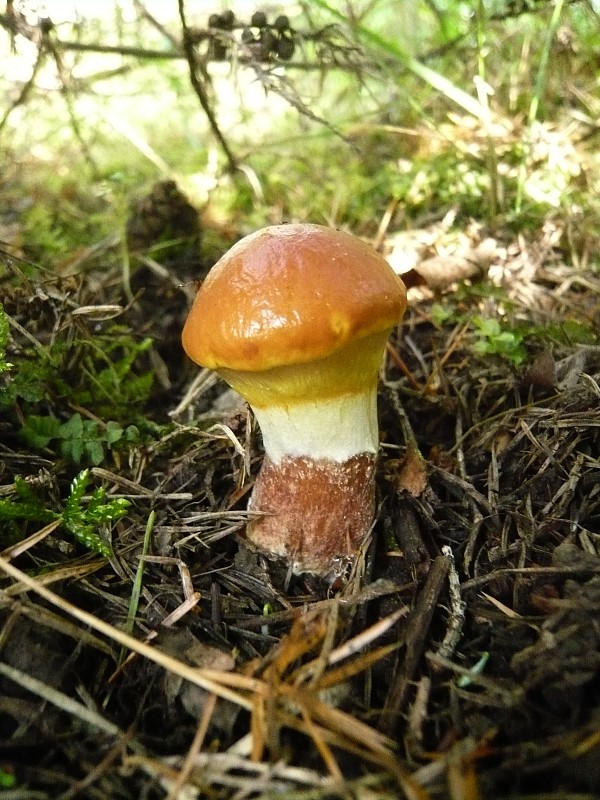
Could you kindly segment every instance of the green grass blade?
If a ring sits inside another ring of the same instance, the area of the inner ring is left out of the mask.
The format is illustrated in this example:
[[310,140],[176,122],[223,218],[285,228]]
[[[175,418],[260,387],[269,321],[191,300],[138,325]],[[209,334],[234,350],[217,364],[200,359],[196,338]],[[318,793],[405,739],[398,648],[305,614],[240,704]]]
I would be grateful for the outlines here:
[[565,0],[555,0],[554,8],[545,39],[535,82],[534,91],[529,108],[528,119],[528,131],[523,154],[519,170],[515,207],[516,214],[521,211],[522,206],[525,182],[527,177],[527,163],[531,148],[531,129],[537,118],[542,95],[546,86],[547,71],[552,44],[558,28]]
[[[407,53],[395,42],[385,38],[376,32],[360,24],[356,24],[354,28],[363,39],[378,47],[381,51],[394,58],[404,67],[469,114],[481,119],[485,112],[478,100],[454,84],[442,74],[426,66]],[[324,0],[315,0],[315,4],[326,11],[339,20],[346,21],[346,16],[338,10],[332,7]]]
[[[148,516],[142,548],[141,556],[138,565],[132,589],[129,606],[125,630],[128,634],[132,634],[134,629],[136,616],[138,611],[142,588],[145,563],[144,558],[148,553],[155,520],[155,512],[153,509]],[[118,663],[122,663],[126,651],[122,650]]]

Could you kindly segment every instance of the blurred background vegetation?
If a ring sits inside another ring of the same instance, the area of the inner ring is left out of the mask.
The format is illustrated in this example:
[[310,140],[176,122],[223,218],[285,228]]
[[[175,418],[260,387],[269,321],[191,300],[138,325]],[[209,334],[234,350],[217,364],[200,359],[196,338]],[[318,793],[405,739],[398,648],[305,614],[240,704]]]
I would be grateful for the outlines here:
[[[121,1],[112,3],[48,2],[40,18],[34,3],[9,3],[3,16],[0,137],[4,154],[0,206],[0,238],[40,264],[67,272],[75,251],[96,246],[105,258],[102,236],[124,237],[133,199],[142,196],[156,180],[173,179],[195,205],[243,233],[269,222],[302,219],[345,227],[374,238],[383,222],[386,231],[419,226],[454,209],[457,227],[473,218],[490,227],[509,226],[513,231],[543,225],[547,218],[560,218],[572,261],[585,262],[599,249],[598,70],[599,9],[593,1],[499,0],[392,2],[388,0],[284,2],[263,7],[269,23],[286,14],[293,53],[255,62],[257,27],[243,38],[258,7],[255,3],[186,2],[183,12],[196,39],[197,74],[222,139],[220,143],[190,82],[190,70],[183,49],[178,2]],[[216,52],[208,18],[230,9],[235,13],[233,28],[222,35],[222,52]]]

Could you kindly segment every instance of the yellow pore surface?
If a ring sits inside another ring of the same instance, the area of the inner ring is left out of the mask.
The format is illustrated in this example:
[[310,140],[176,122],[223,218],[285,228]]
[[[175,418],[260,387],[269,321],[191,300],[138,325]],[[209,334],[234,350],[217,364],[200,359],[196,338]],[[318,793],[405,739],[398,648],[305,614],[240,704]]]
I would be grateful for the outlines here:
[[304,402],[327,400],[342,396],[365,393],[375,388],[388,334],[388,330],[360,338],[328,356],[303,364],[287,365],[256,372],[239,371],[219,368],[218,373],[255,408],[277,407],[284,408]]

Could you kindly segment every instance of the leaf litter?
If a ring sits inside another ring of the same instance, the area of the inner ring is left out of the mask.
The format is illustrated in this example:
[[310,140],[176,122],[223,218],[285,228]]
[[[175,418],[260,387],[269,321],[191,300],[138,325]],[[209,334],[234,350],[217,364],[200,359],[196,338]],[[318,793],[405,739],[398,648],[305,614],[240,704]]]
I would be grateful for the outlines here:
[[[141,275],[132,276],[133,303],[123,304],[118,276],[90,270],[83,279],[48,278],[41,293],[31,279],[10,283],[11,256],[3,299],[7,345],[3,381],[11,400],[2,406],[0,503],[12,504],[0,555],[0,720],[2,761],[36,797],[317,798],[342,797],[518,797],[559,788],[591,797],[600,784],[598,584],[600,573],[600,285],[596,274],[564,266],[555,227],[548,225],[539,235],[491,242],[476,231],[460,243],[446,281],[440,278],[444,255],[435,254],[435,279],[416,281],[407,320],[391,340],[379,397],[382,441],[378,521],[354,571],[331,586],[309,576],[295,576],[244,546],[245,502],[261,458],[260,438],[247,410],[223,385],[187,365],[177,343],[188,296],[183,289],[166,328],[162,317],[160,277],[152,273],[155,295],[151,304],[138,295]],[[33,444],[22,432],[31,414],[54,420],[49,428],[77,421],[77,443],[48,438]],[[93,336],[108,336],[116,316],[121,343],[111,355],[117,368],[93,355]],[[485,241],[486,274],[453,270]],[[84,536],[74,542],[57,515],[72,507]],[[12,383],[21,364],[29,368],[27,385]],[[177,281],[164,279],[164,303],[170,302]],[[157,366],[166,365],[168,380],[146,378]],[[104,547],[90,549],[98,535]],[[91,459],[101,446],[103,461]],[[476,320],[495,320],[485,329]]]

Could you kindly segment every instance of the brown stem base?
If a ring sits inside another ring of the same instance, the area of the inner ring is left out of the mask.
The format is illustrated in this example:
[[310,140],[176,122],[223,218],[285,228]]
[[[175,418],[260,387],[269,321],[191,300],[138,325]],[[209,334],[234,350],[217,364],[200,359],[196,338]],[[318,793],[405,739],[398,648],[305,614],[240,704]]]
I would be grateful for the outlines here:
[[249,503],[249,510],[265,512],[265,516],[252,520],[247,527],[247,537],[250,542],[273,557],[282,557],[290,561],[295,573],[309,572],[324,575],[337,572],[356,555],[370,528],[375,512],[375,455],[363,452],[341,463],[326,459],[315,460],[305,457],[286,457],[277,465],[265,457]]

